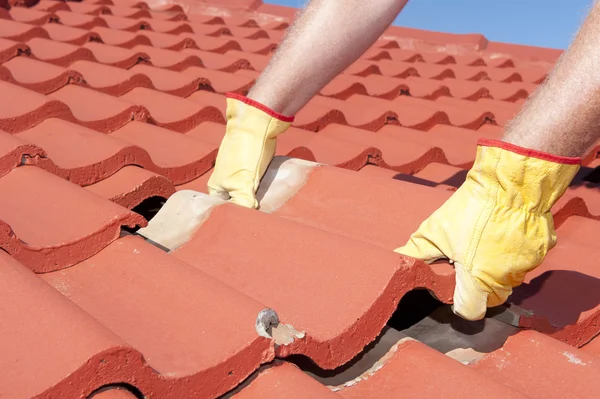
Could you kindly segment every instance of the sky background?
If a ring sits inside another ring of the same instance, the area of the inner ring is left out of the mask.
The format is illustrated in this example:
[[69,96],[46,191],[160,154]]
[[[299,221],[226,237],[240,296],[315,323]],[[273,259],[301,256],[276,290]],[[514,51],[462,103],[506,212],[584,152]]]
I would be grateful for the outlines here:
[[[490,40],[503,42],[564,49],[569,45],[592,5],[594,0],[409,0],[403,11],[395,21],[395,25],[438,31],[456,33],[481,33]],[[278,4],[301,8],[307,0],[263,0],[264,3]]]

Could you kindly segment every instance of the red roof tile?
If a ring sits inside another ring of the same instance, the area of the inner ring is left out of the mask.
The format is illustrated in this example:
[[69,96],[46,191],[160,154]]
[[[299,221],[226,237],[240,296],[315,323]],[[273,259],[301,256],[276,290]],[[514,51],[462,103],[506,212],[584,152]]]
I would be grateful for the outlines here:
[[[553,210],[559,243],[508,300],[528,312],[520,317],[521,331],[482,354],[477,345],[462,345],[477,355],[468,360],[414,337],[398,339],[372,362],[365,353],[395,328],[389,320],[408,291],[426,288],[442,303],[451,303],[454,280],[450,265],[428,265],[391,253],[463,182],[480,137],[501,138],[503,128],[551,69],[559,51],[493,42],[478,34],[462,35],[392,27],[352,65],[333,79],[298,113],[292,128],[278,138],[277,159],[270,166],[259,192],[259,212],[222,203],[204,195],[225,129],[225,92],[246,93],[266,66],[297,10],[253,0],[178,1],[174,4],[129,0],[8,1],[0,11],[0,205],[0,290],[3,326],[0,397],[58,396],[123,399],[141,396],[167,398],[217,397],[228,392],[235,397],[453,397],[592,397],[600,387],[594,377],[598,370],[598,310],[595,236],[600,232],[600,147],[594,146],[584,158],[584,167]],[[299,363],[296,354],[305,355],[318,367],[347,381],[331,384]],[[339,371],[370,362],[369,367],[354,375]]]
[[[291,343],[274,348],[280,357],[296,353],[304,354],[322,367],[331,368],[340,366],[357,354],[369,342],[375,338],[393,311],[398,300],[418,279],[431,289],[438,290],[439,298],[450,297],[449,283],[452,275],[434,273],[430,268],[421,263],[415,263],[390,252],[312,227],[224,203],[212,210],[210,216],[188,242],[172,252],[174,256],[223,281],[244,293],[276,309],[282,323],[290,324],[299,334]],[[283,262],[291,269],[302,269],[302,273],[282,286],[277,284],[279,267]],[[269,259],[247,258],[245,249],[271,252]],[[325,266],[334,258],[324,255],[336,251],[335,261],[344,266],[345,274],[339,274],[337,269]],[[311,301],[296,301],[295,298],[303,297],[306,285],[315,285]],[[253,231],[252,239],[244,233],[249,228]],[[239,251],[226,251],[230,245],[234,245]],[[337,298],[345,297],[343,308]],[[286,231],[287,235],[277,235],[276,231]],[[377,264],[377,268],[369,268],[369,264]]]

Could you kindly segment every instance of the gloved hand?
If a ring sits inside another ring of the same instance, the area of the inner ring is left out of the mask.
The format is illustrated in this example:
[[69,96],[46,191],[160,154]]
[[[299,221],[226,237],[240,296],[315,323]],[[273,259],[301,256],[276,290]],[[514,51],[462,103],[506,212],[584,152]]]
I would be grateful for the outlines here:
[[250,208],[257,208],[258,204],[255,195],[261,179],[274,156],[276,147],[276,136],[287,130],[294,118],[282,115],[246,97],[228,92],[226,116],[227,121],[226,132],[219,149],[214,170],[208,182],[208,191],[210,195]]
[[523,148],[500,141],[481,139],[478,144],[476,159],[462,186],[412,234],[407,244],[395,251],[430,263],[441,258],[448,258],[455,265],[456,283],[453,301],[454,312],[467,320],[478,320],[484,317],[487,309],[504,303],[514,288],[523,282],[525,275],[541,263],[549,250],[556,245],[556,237],[551,208],[563,194],[580,167],[581,159],[555,156]]

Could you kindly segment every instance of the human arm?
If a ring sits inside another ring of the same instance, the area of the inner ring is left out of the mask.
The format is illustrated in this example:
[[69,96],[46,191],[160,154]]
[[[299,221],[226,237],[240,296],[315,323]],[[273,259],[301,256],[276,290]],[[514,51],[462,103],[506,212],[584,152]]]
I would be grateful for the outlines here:
[[487,308],[502,304],[512,292],[513,288],[521,284],[526,274],[541,264],[547,254],[556,244],[557,238],[550,209],[564,193],[579,168],[580,158],[600,136],[600,99],[600,79],[596,72],[600,66],[600,6],[596,3],[569,49],[563,54],[546,80],[528,100],[520,112],[507,126],[502,141],[483,141],[478,145],[476,160],[464,183],[448,201],[432,214],[397,252],[431,262],[445,257],[455,262],[456,286],[453,303],[455,312],[470,321],[483,318]]
[[220,146],[214,170],[208,183],[208,190],[211,195],[251,208],[258,207],[255,195],[259,183],[275,153],[276,136],[284,132],[290,125],[296,113],[333,78],[348,67],[375,42],[402,9],[408,0],[311,0],[290,27],[286,36],[261,75],[246,97],[237,96],[228,98],[226,134]]
[[408,0],[380,0],[376,1],[352,0],[312,0],[299,15],[266,68],[247,96],[278,112],[287,115],[294,115],[316,94],[330,81],[354,62],[378,39],[387,27],[391,24]]

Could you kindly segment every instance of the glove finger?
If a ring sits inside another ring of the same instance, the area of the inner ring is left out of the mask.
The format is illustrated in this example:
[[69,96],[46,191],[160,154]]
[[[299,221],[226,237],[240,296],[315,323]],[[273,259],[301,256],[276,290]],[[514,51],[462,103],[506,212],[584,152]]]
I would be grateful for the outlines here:
[[454,262],[456,283],[453,300],[453,309],[454,313],[467,320],[479,320],[483,319],[487,311],[488,293],[479,288],[475,280],[467,269],[460,262]]
[[254,209],[258,208],[258,203],[255,196],[252,185],[248,185],[245,187],[240,189],[232,190],[229,194],[231,198],[230,201],[236,204],[249,208],[254,208]]
[[230,199],[230,196],[228,192],[223,190],[218,190],[214,189],[209,186],[208,189],[208,194],[212,197],[213,197],[226,201]]
[[209,180],[208,185],[208,192],[210,196],[226,201],[229,201],[248,208],[257,208],[258,206],[252,184],[251,182],[235,181],[233,182],[239,187],[230,187],[234,184],[231,184],[228,190],[219,184],[213,184],[213,182]]
[[435,242],[424,235],[419,230],[412,235],[407,243],[403,246],[395,249],[394,252],[422,260],[426,262],[430,262],[447,257],[440,249],[439,247],[435,245]]

